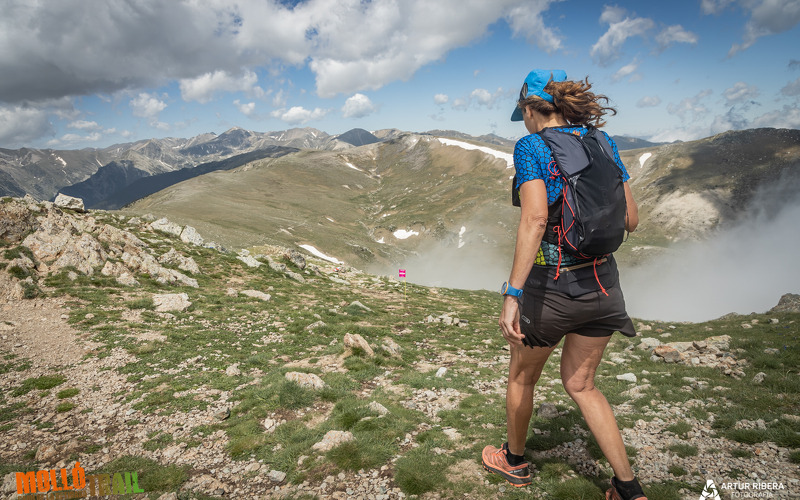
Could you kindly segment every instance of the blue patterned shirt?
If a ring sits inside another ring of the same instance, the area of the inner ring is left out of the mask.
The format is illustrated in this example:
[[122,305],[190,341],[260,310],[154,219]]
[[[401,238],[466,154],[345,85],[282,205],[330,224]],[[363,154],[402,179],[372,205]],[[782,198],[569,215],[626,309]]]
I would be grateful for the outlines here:
[[[547,190],[548,206],[554,204],[561,194],[563,187],[563,181],[559,178],[552,178],[548,166],[553,162],[552,168],[555,169],[555,165],[551,151],[538,134],[531,134],[518,140],[515,146],[514,161],[517,179],[515,189],[519,189],[522,184],[530,180],[539,179],[543,180]],[[535,264],[540,265],[557,265],[559,258],[558,246],[542,240],[541,245],[536,257]],[[613,140],[604,132],[602,132],[612,147],[614,160],[619,167],[623,175],[623,182],[628,181],[630,177],[620,158],[617,146]],[[554,130],[572,133],[576,131],[582,136],[587,132],[587,128],[580,126],[555,127]],[[561,265],[569,265],[584,261],[562,251]]]

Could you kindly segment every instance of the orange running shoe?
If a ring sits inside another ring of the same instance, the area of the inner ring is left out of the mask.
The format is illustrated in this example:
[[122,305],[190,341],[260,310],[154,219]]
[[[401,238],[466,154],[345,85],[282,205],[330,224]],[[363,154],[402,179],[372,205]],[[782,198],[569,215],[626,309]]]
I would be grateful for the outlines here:
[[[611,488],[608,489],[606,493],[606,500],[624,500],[616,488],[614,483],[614,479],[612,477],[611,482]],[[648,500],[646,496],[642,495],[635,495],[632,500]]]
[[492,446],[487,446],[483,449],[482,456],[482,465],[487,471],[498,474],[515,487],[521,487],[531,484],[531,479],[528,461],[516,466],[511,466],[508,461],[506,456],[508,452],[507,443],[504,443],[500,449]]

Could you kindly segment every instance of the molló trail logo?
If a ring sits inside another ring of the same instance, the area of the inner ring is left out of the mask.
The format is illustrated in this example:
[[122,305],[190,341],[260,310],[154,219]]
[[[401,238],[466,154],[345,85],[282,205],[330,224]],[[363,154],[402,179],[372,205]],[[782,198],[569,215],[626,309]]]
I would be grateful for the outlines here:
[[99,496],[139,493],[145,492],[138,486],[138,476],[136,472],[129,472],[110,474],[98,474],[86,476],[85,471],[78,461],[70,472],[63,467],[60,471],[54,470],[46,470],[23,472],[16,472],[17,493],[24,496],[17,497],[24,500],[55,499],[69,499]]
[[713,480],[708,479],[699,500],[721,500],[719,493],[715,484]]

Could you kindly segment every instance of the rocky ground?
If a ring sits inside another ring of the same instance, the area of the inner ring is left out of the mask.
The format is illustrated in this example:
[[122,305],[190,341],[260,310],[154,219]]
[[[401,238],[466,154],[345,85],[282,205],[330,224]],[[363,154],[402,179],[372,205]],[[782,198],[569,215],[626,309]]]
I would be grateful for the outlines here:
[[[0,449],[4,498],[16,498],[13,470],[70,469],[77,460],[89,472],[125,466],[127,457],[142,457],[155,468],[140,472],[141,477],[172,471],[147,498],[408,498],[485,498],[501,494],[516,498],[599,498],[610,469],[560,385],[557,363],[551,362],[539,382],[528,453],[539,484],[519,492],[481,471],[479,449],[504,437],[502,411],[508,351],[495,327],[497,301],[489,294],[412,287],[410,302],[399,306],[401,286],[396,282],[290,253],[273,255],[225,254],[189,230],[162,220],[127,220],[16,200],[2,203],[0,230],[6,252],[0,247],[0,309],[2,413]],[[768,316],[731,318],[703,325],[638,323],[639,339],[615,338],[598,373],[598,384],[613,405],[636,470],[644,485],[653,485],[649,498],[697,498],[705,481],[783,483],[772,498],[800,498],[797,338],[795,296],[789,296]],[[742,332],[762,335],[758,345],[736,344]],[[777,402],[759,409],[762,401]]]

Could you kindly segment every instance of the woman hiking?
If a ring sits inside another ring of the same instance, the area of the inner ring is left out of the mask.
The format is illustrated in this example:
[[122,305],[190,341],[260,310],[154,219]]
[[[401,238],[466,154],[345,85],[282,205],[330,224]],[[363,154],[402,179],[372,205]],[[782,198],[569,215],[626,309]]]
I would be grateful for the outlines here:
[[[544,238],[554,208],[563,203],[564,186],[548,143],[539,133],[552,130],[584,137],[595,127],[603,127],[602,117],[608,112],[616,113],[615,109],[601,105],[609,100],[592,92],[588,80],[570,81],[562,70],[533,70],[526,77],[511,121],[523,121],[529,134],[516,143],[514,157],[516,180],[513,189],[519,197],[521,212],[511,273],[502,290],[504,297],[499,323],[503,336],[510,346],[510,362],[506,397],[507,441],[499,448],[487,445],[482,452],[482,464],[487,470],[500,475],[515,487],[531,484],[528,463],[524,457],[525,443],[533,406],[533,391],[546,361],[556,346],[564,339],[559,371],[565,390],[576,403],[614,473],[606,498],[610,500],[647,499],[633,474],[613,411],[604,396],[594,385],[594,376],[610,337],[616,330],[627,336],[635,336],[633,324],[626,311],[615,262],[611,253],[601,259],[576,256],[566,252],[562,239]],[[616,145],[605,132],[597,131],[597,144],[606,140],[621,175],[626,206],[624,225],[627,231],[634,231],[638,223],[638,211],[628,183],[629,176],[619,156]]]

